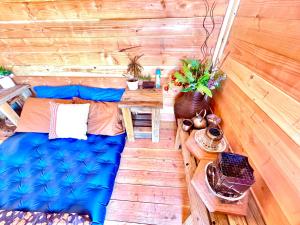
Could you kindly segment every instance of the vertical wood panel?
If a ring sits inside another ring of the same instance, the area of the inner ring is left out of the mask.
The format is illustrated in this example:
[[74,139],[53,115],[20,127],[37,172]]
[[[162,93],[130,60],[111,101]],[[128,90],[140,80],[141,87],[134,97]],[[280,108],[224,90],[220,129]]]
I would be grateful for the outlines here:
[[[296,155],[299,150],[296,144],[292,142],[277,125],[249,98],[231,80],[227,80],[222,92],[216,95],[214,107],[215,112],[222,117],[223,121],[222,125],[228,139],[234,150],[248,155],[256,170],[257,181],[253,188],[255,196],[258,200],[267,224],[274,225],[288,224],[287,219],[294,221],[289,224],[298,224],[300,212],[298,205],[299,193],[296,186],[292,182],[283,172],[290,167],[289,163],[285,164],[286,167],[283,171],[275,162],[283,163],[285,159],[290,160],[294,160],[293,156],[288,155],[289,149],[293,149]],[[296,173],[293,182],[298,179]],[[279,150],[283,155],[278,154]],[[283,215],[288,213],[288,217]],[[264,181],[261,180],[263,177]]]
[[279,126],[300,146],[300,127],[296,126],[296,124],[300,119],[300,102],[283,93],[277,88],[270,83],[265,81],[265,80],[246,67],[234,60],[229,57],[223,67],[223,68],[228,74],[228,75],[247,95],[249,97],[266,113],[272,118],[275,123]]
[[273,225],[300,224],[300,209],[297,202],[300,198],[300,190],[299,186],[300,176],[300,148],[299,144],[300,98],[300,61],[299,54],[300,38],[299,34],[300,14],[300,0],[279,1],[275,0],[241,0],[237,17],[233,25],[226,51],[229,55],[223,67],[229,78],[224,87],[222,92],[216,95],[214,108],[223,118],[223,127],[231,144],[236,151],[242,150],[249,156],[256,169],[257,181],[253,188],[254,193],[262,211],[267,224]]

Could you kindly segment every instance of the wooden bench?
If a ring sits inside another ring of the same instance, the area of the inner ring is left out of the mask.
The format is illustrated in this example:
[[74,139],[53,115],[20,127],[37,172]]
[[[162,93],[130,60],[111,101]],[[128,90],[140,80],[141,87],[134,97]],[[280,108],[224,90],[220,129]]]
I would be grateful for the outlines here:
[[191,214],[184,223],[184,225],[211,225],[209,224],[218,225],[265,225],[264,221],[253,197],[251,193],[249,194],[248,199],[248,210],[246,210],[246,216],[241,216],[232,214],[228,214],[216,211],[214,212],[210,212],[200,197],[192,184],[192,180],[198,166],[202,164],[199,159],[195,158],[190,152],[187,148],[186,142],[189,137],[189,133],[182,130],[182,120],[180,119],[176,122],[178,122],[178,126],[176,135],[175,146],[176,149],[181,149],[183,157],[185,168],[186,180],[188,189],[188,193],[190,202],[190,208]]

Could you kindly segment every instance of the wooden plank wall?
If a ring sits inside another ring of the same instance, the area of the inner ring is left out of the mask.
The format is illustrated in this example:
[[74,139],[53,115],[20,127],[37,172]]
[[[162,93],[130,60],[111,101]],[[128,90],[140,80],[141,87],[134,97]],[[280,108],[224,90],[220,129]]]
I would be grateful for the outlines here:
[[[132,0],[128,1],[123,0],[17,0],[2,0],[0,4],[0,64],[13,67],[14,74],[23,77],[16,79],[20,82],[24,79],[29,81],[31,76],[108,77],[120,77],[125,70],[128,62],[127,54],[144,54],[141,60],[142,65],[145,66],[145,73],[153,75],[156,68],[161,68],[165,77],[179,63],[179,59],[185,57],[201,57],[200,48],[205,38],[205,31],[202,26],[205,13],[205,0],[154,0],[150,1]],[[216,27],[208,42],[209,49],[214,47],[227,6],[229,0],[216,0],[216,6],[214,12]],[[168,106],[173,97],[165,94]],[[212,28],[212,23],[210,19],[206,20],[207,27]],[[163,111],[170,114],[173,110],[169,107]],[[214,0],[207,0],[212,7]]]
[[275,0],[242,0],[231,32],[226,50],[229,55],[222,67],[228,75],[228,79],[221,92],[215,96],[214,109],[223,118],[223,127],[230,143],[236,151],[243,152],[248,155],[257,172],[257,181],[253,188],[254,192],[267,223],[271,225],[300,224],[300,133],[300,29],[300,1],[296,0],[279,1]]

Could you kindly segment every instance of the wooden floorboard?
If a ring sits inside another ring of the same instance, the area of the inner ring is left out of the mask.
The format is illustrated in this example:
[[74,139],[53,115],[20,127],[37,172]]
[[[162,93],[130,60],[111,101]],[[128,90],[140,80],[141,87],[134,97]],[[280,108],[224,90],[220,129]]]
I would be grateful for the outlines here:
[[153,171],[133,170],[124,170],[120,169],[116,178],[116,182],[119,183],[136,184],[145,185],[149,185],[169,187],[186,187],[185,174],[181,173],[180,174],[174,173],[170,173]]
[[118,200],[135,201],[152,203],[182,205],[188,206],[189,202],[186,188],[167,187],[157,186],[140,185],[130,184],[120,184],[116,183],[113,194],[111,199]]
[[188,216],[189,208],[184,206],[171,205],[154,203],[132,202],[129,201],[111,200],[108,206],[108,212],[106,216],[107,220],[111,220],[129,222],[147,224],[168,225],[172,224],[173,225],[177,225],[182,224],[187,217]]
[[[175,126],[171,123],[163,123],[161,130],[161,142],[152,144],[151,140],[143,139],[136,140],[135,142],[128,142],[123,152],[120,167],[116,179],[115,186],[110,203],[107,209],[107,213],[105,225],[182,225],[188,217],[190,213],[190,204],[187,191],[187,187],[183,160],[181,151],[175,149]],[[250,196],[249,208],[247,217],[232,216],[219,213],[210,213],[210,223],[213,225],[265,225],[253,198]]]
[[120,166],[120,169],[135,170],[155,171],[164,172],[184,173],[184,169],[183,162],[181,161],[175,161],[167,159],[154,159],[134,158],[122,158]]
[[181,152],[174,149],[175,131],[174,123],[162,123],[160,134],[161,138],[160,143],[152,143],[151,139],[138,139],[134,142],[127,142],[126,146],[123,152],[119,171],[116,179],[116,183],[108,209],[105,225],[181,225],[187,217],[189,213],[189,202],[185,180],[184,167]]
[[122,158],[145,158],[158,159],[162,159],[177,160],[182,162],[182,155],[180,151],[173,149],[151,149],[151,150],[147,148],[125,148],[124,152],[122,154]]

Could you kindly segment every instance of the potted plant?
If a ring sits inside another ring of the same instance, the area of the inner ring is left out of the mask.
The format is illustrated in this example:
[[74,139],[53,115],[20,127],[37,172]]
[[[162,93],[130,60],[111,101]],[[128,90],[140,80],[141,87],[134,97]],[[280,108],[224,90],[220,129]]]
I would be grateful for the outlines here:
[[139,60],[143,55],[138,55],[140,56],[136,56],[132,57],[128,56],[130,62],[129,62],[126,73],[126,74],[123,75],[127,78],[127,83],[129,91],[130,90],[136,90],[138,89],[138,85],[139,83],[138,78],[141,77],[142,72],[143,70],[143,66],[138,62]]
[[154,88],[155,86],[155,82],[153,81],[151,81],[151,75],[149,74],[146,76],[140,76],[139,78],[142,82],[142,87],[145,89],[150,88]]
[[11,70],[7,69],[2,66],[0,66],[0,84],[2,88],[9,88],[15,86],[15,84],[11,78],[11,77],[13,74]]
[[178,86],[182,88],[181,91],[182,93],[175,101],[174,109],[176,118],[193,118],[198,111],[198,113],[203,109],[209,110],[209,102],[213,95],[213,91],[221,86],[221,82],[226,79],[226,75],[220,70],[216,67],[214,67],[209,59],[202,61],[195,59],[183,59],[181,69],[174,72],[171,76],[171,80],[169,83],[169,87]]

